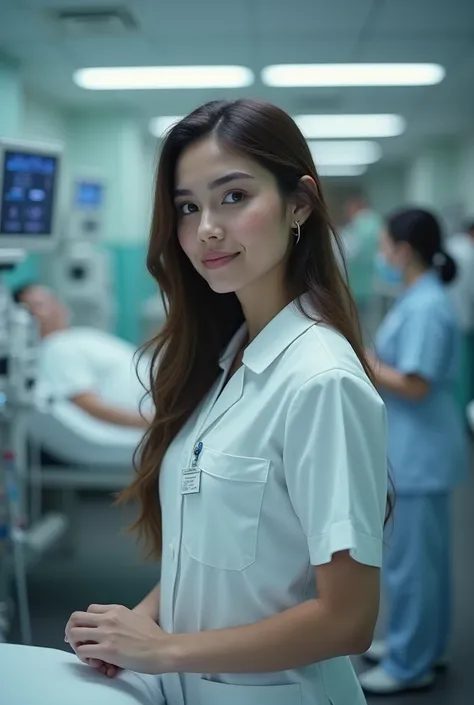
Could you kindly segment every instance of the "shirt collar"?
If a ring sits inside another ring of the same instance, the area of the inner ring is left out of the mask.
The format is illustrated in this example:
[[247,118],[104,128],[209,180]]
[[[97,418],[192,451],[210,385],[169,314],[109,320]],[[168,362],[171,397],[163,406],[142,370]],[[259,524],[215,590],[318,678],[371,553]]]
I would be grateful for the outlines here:
[[[257,374],[264,372],[286,348],[315,323],[315,319],[310,318],[299,310],[296,299],[288,305],[274,317],[244,351],[243,364]],[[247,327],[244,323],[231,340],[220,360],[220,365],[224,370],[234,358],[247,333]],[[301,300],[305,310],[311,315],[316,317],[308,295],[304,295]]]
[[440,280],[438,275],[436,271],[430,269],[419,277],[415,282],[407,287],[401,298],[408,298],[412,296],[410,295],[416,294],[425,289],[430,287],[434,284],[439,284]]

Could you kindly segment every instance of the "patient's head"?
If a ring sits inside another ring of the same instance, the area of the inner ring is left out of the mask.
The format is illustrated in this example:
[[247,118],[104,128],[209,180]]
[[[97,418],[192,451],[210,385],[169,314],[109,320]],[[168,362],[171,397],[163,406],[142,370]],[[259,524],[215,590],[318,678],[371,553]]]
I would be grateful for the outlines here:
[[54,332],[62,330],[68,327],[69,323],[69,313],[66,307],[47,287],[37,284],[29,284],[19,288],[14,291],[13,296],[15,301],[24,305],[35,318],[37,320],[40,334],[42,338]]

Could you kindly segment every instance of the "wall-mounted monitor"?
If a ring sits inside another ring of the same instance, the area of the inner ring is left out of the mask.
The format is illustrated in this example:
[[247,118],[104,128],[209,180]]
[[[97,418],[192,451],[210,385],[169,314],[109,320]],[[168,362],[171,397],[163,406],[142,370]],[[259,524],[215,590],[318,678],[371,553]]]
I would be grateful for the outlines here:
[[54,245],[58,236],[58,208],[59,178],[62,150],[62,146],[22,141],[4,140],[0,139],[0,248],[16,248],[25,250],[36,251],[51,249]]
[[97,209],[103,207],[104,195],[104,185],[102,182],[90,180],[78,180],[75,184],[74,204],[76,208],[85,209]]

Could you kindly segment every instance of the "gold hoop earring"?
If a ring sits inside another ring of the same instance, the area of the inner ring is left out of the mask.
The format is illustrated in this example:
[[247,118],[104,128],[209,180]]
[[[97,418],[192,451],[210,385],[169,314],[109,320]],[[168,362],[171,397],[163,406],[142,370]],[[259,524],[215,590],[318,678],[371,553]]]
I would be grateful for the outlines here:
[[299,221],[295,221],[294,227],[296,228],[296,233],[293,229],[293,233],[295,237],[296,241],[296,245],[299,243],[301,235],[301,230]]

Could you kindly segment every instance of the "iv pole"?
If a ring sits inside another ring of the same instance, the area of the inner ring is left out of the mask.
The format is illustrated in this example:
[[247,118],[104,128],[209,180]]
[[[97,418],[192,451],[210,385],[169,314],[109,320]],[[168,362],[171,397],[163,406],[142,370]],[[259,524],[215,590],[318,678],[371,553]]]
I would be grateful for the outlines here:
[[[27,583],[27,574],[25,556],[25,528],[24,515],[25,509],[24,486],[19,482],[19,464],[26,462],[26,457],[21,446],[21,432],[27,412],[33,402],[32,393],[34,385],[34,348],[31,344],[35,339],[34,322],[27,312],[12,301],[9,291],[0,278],[0,445],[1,452],[0,463],[0,499],[4,503],[3,520],[4,524],[0,539],[3,545],[3,566],[1,562],[2,557],[0,553],[0,571],[8,577],[9,549],[12,555],[21,634],[23,644],[31,644],[32,638]],[[12,269],[24,259],[25,253],[20,250],[0,250],[0,277],[2,272]]]

